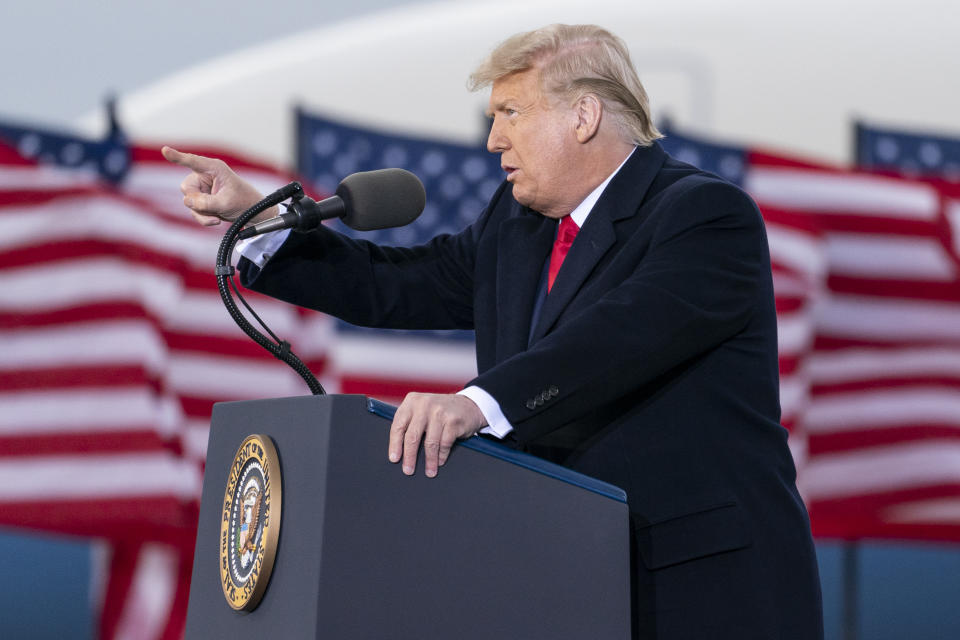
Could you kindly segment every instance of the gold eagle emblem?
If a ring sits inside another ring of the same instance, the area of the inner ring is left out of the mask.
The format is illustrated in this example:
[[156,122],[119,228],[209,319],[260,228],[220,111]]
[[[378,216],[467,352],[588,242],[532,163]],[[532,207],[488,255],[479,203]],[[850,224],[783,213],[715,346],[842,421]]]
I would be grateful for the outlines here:
[[238,545],[238,552],[242,554],[248,551],[255,551],[256,547],[254,542],[260,518],[260,507],[263,494],[256,486],[251,486],[247,491],[244,497],[244,506],[246,507],[249,500],[253,497],[253,502],[250,506],[250,515],[246,531],[241,532],[240,539]]

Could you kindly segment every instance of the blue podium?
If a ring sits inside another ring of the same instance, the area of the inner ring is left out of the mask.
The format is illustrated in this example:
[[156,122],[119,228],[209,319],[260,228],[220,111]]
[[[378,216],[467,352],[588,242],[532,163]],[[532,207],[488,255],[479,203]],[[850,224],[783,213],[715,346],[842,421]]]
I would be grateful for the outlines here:
[[[408,477],[387,460],[387,437],[393,407],[361,396],[307,396],[291,398],[217,404],[212,418],[187,621],[187,638],[249,637],[331,639],[569,639],[630,637],[630,547],[626,497],[623,490],[478,437],[458,443],[435,479],[424,477],[422,457],[415,476]],[[249,612],[233,610],[225,597],[220,568],[224,498],[237,450],[250,434],[264,434],[274,443],[282,475],[282,511],[273,570],[258,606]]]

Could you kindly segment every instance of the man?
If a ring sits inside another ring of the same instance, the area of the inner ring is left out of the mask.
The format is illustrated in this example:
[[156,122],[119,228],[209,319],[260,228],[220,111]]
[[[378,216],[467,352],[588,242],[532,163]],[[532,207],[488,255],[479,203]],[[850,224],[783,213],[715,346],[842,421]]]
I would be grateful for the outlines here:
[[[440,236],[420,248],[394,249],[351,240],[327,229],[275,238],[266,252],[247,250],[240,269],[251,288],[364,325],[405,328],[473,328],[477,339],[478,376],[458,395],[409,394],[399,408],[390,430],[388,457],[412,475],[422,442],[427,476],[435,476],[456,440],[483,431],[523,449],[626,489],[633,533],[634,635],[643,638],[822,638],[819,584],[806,512],[795,488],[795,472],[779,420],[775,315],[767,244],[760,214],[746,195],[727,183],[668,157],[658,146],[645,95],[622,41],[599,27],[554,25],[515,36],[500,45],[471,77],[473,89],[491,85],[489,151],[499,153],[507,178],[476,222],[458,235]],[[186,204],[203,224],[232,219],[261,196],[218,161],[166,150],[166,158],[194,170],[183,185]]]

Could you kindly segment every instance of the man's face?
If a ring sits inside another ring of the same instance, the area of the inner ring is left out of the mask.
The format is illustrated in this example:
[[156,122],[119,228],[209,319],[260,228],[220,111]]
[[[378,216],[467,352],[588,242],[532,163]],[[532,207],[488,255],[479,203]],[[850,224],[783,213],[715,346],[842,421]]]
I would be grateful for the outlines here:
[[493,119],[487,145],[488,151],[501,154],[501,165],[513,187],[513,196],[518,202],[548,217],[559,218],[569,214],[584,196],[580,195],[575,167],[576,135],[576,112],[571,108],[550,100],[542,94],[538,81],[538,71],[534,69],[502,77],[493,84],[488,112]]

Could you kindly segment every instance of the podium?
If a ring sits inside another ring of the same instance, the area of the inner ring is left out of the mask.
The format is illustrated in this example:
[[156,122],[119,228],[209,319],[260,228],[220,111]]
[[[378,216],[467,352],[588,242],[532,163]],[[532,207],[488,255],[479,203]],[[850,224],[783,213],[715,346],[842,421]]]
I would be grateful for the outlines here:
[[[216,404],[213,411],[186,627],[186,638],[271,638],[428,640],[435,639],[630,638],[630,551],[626,495],[615,487],[482,438],[471,438],[456,445],[436,478],[424,477],[422,451],[415,476],[407,476],[387,460],[388,431],[394,408],[363,396],[302,397]],[[275,560],[263,598],[252,612],[235,611],[225,599],[219,566],[225,490],[237,450],[250,434],[265,434],[275,445],[282,476],[282,510]]]

